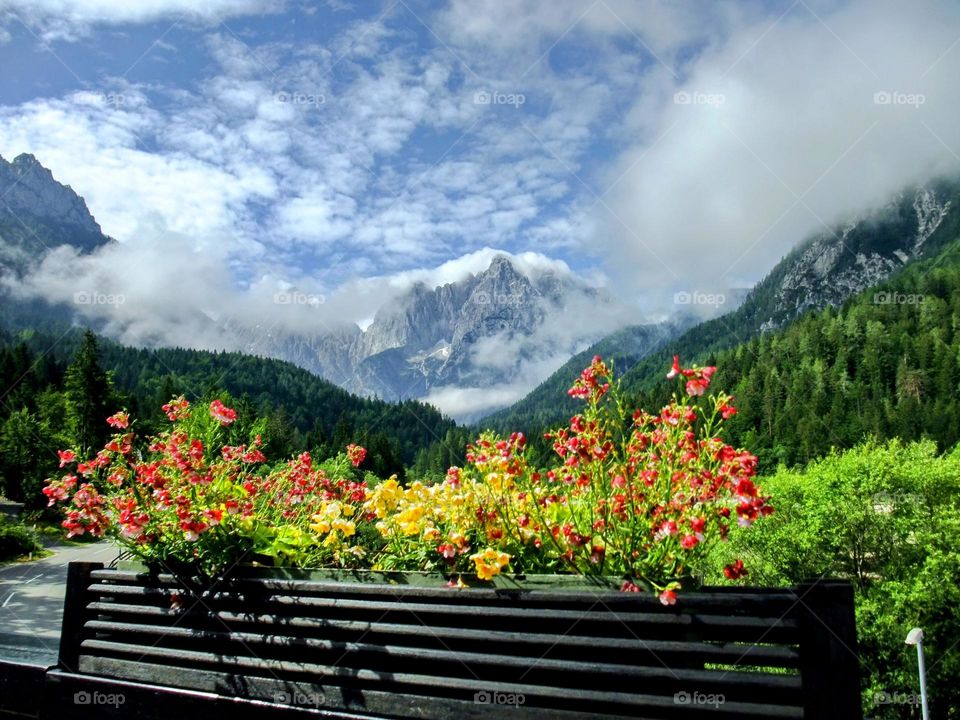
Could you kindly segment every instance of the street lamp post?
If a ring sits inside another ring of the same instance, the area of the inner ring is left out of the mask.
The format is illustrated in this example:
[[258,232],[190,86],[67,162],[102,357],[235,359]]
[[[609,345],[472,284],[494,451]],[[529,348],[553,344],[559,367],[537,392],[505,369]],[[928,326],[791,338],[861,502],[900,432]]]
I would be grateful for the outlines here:
[[924,656],[923,649],[923,632],[921,628],[913,628],[908,634],[905,642],[908,645],[915,645],[917,648],[922,709],[922,716],[923,720],[929,720],[929,714],[926,687],[926,677]]

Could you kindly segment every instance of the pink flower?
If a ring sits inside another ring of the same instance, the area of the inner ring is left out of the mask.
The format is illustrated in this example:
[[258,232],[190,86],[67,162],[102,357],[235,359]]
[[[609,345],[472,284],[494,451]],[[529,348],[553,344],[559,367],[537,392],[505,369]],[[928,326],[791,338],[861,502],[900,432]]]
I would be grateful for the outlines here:
[[129,425],[129,417],[127,413],[122,411],[116,413],[107,419],[107,423],[112,427],[120,429],[126,429]]
[[237,414],[236,410],[227,407],[218,399],[211,402],[210,407],[210,412],[211,416],[224,426],[229,425],[237,419]]

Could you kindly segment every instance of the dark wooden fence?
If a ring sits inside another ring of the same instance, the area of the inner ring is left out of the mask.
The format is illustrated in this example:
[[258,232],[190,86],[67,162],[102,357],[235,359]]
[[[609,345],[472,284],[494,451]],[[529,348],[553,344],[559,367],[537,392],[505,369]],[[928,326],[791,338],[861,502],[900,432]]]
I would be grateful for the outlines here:
[[721,590],[682,594],[676,606],[666,608],[648,594],[604,591],[468,589],[267,578],[232,578],[205,589],[189,586],[170,575],[149,575],[75,562],[70,569],[59,666],[46,674],[40,717],[63,719],[87,717],[185,718],[203,716],[255,717],[538,718],[861,718],[852,588],[847,583],[825,581],[786,589]]

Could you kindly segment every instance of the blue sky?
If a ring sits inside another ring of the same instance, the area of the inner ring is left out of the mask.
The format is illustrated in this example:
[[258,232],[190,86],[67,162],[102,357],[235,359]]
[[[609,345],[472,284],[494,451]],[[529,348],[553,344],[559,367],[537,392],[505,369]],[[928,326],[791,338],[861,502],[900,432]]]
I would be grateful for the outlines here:
[[[903,185],[960,167],[956,80],[960,66],[960,17],[956,3],[813,0],[765,2],[647,2],[631,0],[489,0],[334,2],[144,0],[77,0],[66,13],[56,0],[0,0],[0,155],[30,152],[84,196],[104,230],[122,242],[126,255],[109,258],[109,266],[84,266],[96,283],[110,283],[111,266],[139,267],[134,280],[170,304],[173,286],[196,285],[183,301],[206,307],[264,297],[289,284],[342,301],[335,312],[366,318],[384,297],[370,288],[401,287],[413,278],[451,279],[484,266],[493,249],[522,254],[533,264],[560,261],[590,282],[607,286],[643,316],[679,290],[711,290],[753,284],[800,238],[885,201]],[[876,93],[892,93],[893,103],[876,102]]]

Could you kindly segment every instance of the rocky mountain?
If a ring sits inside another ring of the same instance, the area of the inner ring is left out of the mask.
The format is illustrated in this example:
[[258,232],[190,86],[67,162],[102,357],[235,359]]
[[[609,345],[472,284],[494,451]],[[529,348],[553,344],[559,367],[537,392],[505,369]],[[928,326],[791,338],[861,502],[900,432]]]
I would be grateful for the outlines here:
[[760,324],[761,332],[781,327],[808,310],[840,305],[847,298],[882,281],[911,261],[926,256],[942,247],[937,231],[956,227],[960,213],[960,184],[955,180],[938,180],[927,185],[906,189],[884,207],[809,238],[788,255],[756,288],[750,303],[758,313],[767,315]]
[[48,251],[59,245],[69,244],[86,253],[109,242],[87,207],[85,201],[69,187],[58,182],[49,170],[42,166],[32,154],[21,154],[10,163],[0,156],[0,267],[9,272],[22,273],[38,261]]
[[[505,255],[495,256],[487,269],[454,282],[433,287],[421,282],[380,308],[370,325],[363,331],[355,325],[343,325],[312,336],[273,337],[277,354],[355,393],[393,400],[434,397],[436,392],[482,391],[527,383],[515,396],[534,386],[567,358],[622,323],[623,310],[601,292],[568,275],[549,270],[522,270]],[[498,408],[494,401],[478,403],[475,398],[470,407],[447,406],[460,419],[475,417]]]

